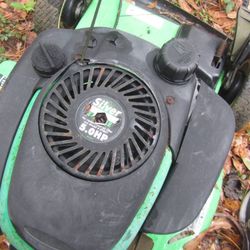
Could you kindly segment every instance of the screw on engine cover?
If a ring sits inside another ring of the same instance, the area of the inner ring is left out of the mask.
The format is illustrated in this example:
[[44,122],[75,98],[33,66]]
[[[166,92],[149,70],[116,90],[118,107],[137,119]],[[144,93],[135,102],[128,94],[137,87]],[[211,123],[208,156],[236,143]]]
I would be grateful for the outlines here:
[[166,104],[171,105],[173,105],[175,102],[175,98],[172,96],[167,96],[166,99]]

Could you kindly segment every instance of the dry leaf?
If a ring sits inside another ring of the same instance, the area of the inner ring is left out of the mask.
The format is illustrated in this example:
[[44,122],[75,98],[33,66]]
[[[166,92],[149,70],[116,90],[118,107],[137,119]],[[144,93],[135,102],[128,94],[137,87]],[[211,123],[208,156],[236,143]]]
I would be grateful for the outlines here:
[[232,229],[232,225],[227,219],[222,217],[218,218],[217,217],[213,220],[212,225],[209,229],[208,232],[211,232],[219,229],[223,229],[227,230]]
[[213,222],[211,227],[207,230],[203,232],[194,239],[186,244],[184,247],[184,250],[194,250],[199,249],[199,244],[200,246],[201,242],[207,234],[211,232],[222,228],[227,230],[232,228],[232,226],[230,222],[224,218],[216,218]]
[[241,180],[243,186],[246,191],[250,191],[250,176],[249,178],[245,180]]
[[231,155],[228,155],[225,162],[224,167],[224,174],[226,175],[230,173],[232,168],[232,159]]
[[193,13],[193,10],[188,3],[184,0],[178,0],[178,2],[181,8],[187,12],[189,13]]
[[232,158],[233,164],[235,168],[241,175],[246,173],[246,169],[245,165],[241,162],[240,161],[238,158],[234,157]]
[[218,11],[208,10],[208,14],[214,19],[217,20],[215,19],[227,18],[227,16],[225,12],[223,11]]
[[193,9],[197,10],[201,9],[199,7],[194,0],[186,0],[187,2]]
[[185,250],[194,250],[198,249],[199,245],[205,236],[206,236],[207,232],[206,230],[205,232],[203,232],[194,239],[186,244],[185,245],[183,248]]
[[27,46],[31,45],[34,40],[37,36],[38,35],[34,32],[29,32],[27,37],[26,44],[27,42]]
[[9,248],[9,244],[5,237],[6,236],[0,235],[0,250],[8,250]]
[[241,202],[239,200],[225,199],[224,198],[223,205],[224,207],[228,209],[233,216],[239,215],[238,214],[240,208]]
[[250,172],[250,158],[248,157],[245,158],[244,156],[242,159],[244,164],[247,168]]
[[147,5],[147,8],[153,9],[157,7],[158,1],[157,0]]
[[8,8],[8,4],[7,4],[3,2],[0,3],[0,8],[4,9]]
[[236,19],[237,15],[237,12],[235,11],[233,11],[227,14],[228,19],[229,18],[232,19]]

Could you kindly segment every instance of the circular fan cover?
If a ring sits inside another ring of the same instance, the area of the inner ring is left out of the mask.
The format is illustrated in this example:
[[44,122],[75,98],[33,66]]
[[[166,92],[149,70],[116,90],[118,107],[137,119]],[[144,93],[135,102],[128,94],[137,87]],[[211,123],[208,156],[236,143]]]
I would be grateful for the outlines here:
[[157,142],[160,128],[160,113],[155,99],[152,93],[145,83],[137,77],[126,71],[115,66],[99,65],[90,65],[82,67],[78,66],[77,70],[71,71],[55,84],[47,94],[43,102],[40,113],[40,132],[45,148],[54,161],[62,168],[71,174],[84,179],[95,180],[108,180],[122,177],[141,166],[147,159],[152,152]]

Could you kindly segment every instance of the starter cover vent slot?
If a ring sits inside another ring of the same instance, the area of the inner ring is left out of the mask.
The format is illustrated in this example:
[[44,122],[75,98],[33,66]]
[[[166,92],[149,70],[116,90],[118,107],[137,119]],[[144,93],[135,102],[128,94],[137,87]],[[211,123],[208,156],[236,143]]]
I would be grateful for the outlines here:
[[43,101],[40,112],[40,119],[39,124],[41,137],[46,150],[58,166],[72,175],[81,178],[94,181],[112,180],[126,175],[141,166],[147,159],[153,151],[159,137],[160,125],[160,114],[156,99],[146,83],[134,75],[127,71],[116,66],[93,64],[85,66],[77,66],[77,70],[70,70],[48,91]]

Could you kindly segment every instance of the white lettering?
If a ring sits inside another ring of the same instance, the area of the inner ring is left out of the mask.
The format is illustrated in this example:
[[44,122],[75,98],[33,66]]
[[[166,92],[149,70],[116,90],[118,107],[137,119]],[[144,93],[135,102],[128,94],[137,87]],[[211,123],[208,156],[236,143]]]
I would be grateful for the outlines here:
[[115,115],[115,116],[119,116],[117,115],[122,114],[122,112],[121,111],[117,111]]
[[88,132],[88,134],[92,136],[95,132],[95,129],[94,128],[90,128]]
[[[106,101],[101,98],[96,98],[94,102],[93,101],[93,106],[94,106],[98,109],[102,110],[104,112],[114,116],[118,116],[119,114],[123,114],[121,113],[123,112],[119,111],[111,105],[110,105],[108,101]],[[99,112],[101,111],[97,111],[95,112]]]
[[97,130],[96,130],[93,137],[98,139],[99,141],[101,137],[102,136],[102,132],[101,132]]
[[93,105],[98,106],[102,100],[101,98],[96,98],[94,103],[93,104]]
[[101,137],[100,141],[106,141],[108,138],[109,137],[105,134],[104,133]]
[[85,131],[86,127],[86,124],[82,123],[79,128],[80,131]]

